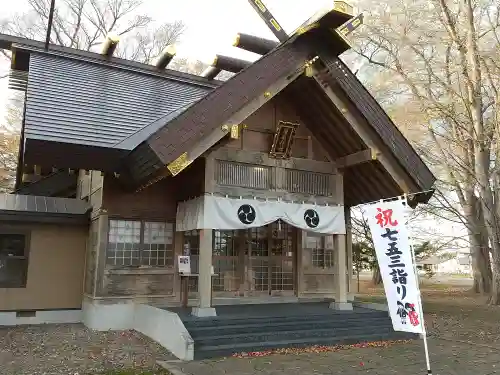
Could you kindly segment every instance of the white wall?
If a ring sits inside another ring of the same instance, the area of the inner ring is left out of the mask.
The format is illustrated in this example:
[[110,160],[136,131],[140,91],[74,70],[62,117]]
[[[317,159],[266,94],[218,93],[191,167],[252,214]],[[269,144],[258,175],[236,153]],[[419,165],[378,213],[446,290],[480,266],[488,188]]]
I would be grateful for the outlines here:
[[194,342],[181,320],[177,314],[163,309],[148,305],[129,302],[125,303],[120,303],[108,304],[97,301],[84,301],[83,306],[83,323],[88,327],[100,331],[134,329],[155,341],[171,352],[180,359],[185,360],[192,360],[194,355]]

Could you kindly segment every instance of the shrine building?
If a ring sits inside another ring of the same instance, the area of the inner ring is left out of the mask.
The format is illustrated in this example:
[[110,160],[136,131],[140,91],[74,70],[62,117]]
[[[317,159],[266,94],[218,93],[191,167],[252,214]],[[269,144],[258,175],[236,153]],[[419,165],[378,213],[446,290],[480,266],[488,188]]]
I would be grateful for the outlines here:
[[[97,330],[136,329],[160,343],[181,359],[203,358],[262,348],[365,341],[395,337],[387,313],[356,302],[350,284],[352,269],[351,207],[408,193],[411,205],[428,202],[435,177],[385,112],[339,57],[350,45],[336,30],[353,16],[335,9],[304,25],[282,43],[239,33],[234,46],[263,55],[253,63],[219,55],[200,77],[167,69],[176,50],[169,46],[153,65],[139,63],[112,56],[117,40],[108,39],[102,53],[88,52],[0,34],[0,47],[13,52],[9,86],[25,94],[24,111],[15,192],[0,197],[0,325],[52,323],[80,323]],[[224,82],[215,79],[222,70],[236,75]]]

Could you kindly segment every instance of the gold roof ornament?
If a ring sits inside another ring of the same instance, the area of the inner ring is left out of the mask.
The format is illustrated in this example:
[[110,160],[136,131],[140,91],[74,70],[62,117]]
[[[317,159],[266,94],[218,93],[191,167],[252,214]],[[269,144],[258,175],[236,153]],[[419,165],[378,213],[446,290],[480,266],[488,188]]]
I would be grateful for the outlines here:
[[174,177],[178,174],[193,162],[193,160],[190,160],[186,152],[182,154],[175,160],[167,166],[167,168]]
[[353,6],[348,3],[344,1],[334,1],[334,10],[340,12],[353,16],[354,10]]

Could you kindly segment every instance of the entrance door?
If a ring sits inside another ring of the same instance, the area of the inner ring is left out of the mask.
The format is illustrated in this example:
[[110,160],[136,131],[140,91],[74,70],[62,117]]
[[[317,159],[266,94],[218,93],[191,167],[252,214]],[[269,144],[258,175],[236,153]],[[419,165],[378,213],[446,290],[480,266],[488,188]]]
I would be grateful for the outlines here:
[[249,238],[249,256],[251,283],[250,290],[252,294],[259,295],[295,295],[295,266],[296,244],[296,229],[286,223],[279,221],[264,227],[250,229]]

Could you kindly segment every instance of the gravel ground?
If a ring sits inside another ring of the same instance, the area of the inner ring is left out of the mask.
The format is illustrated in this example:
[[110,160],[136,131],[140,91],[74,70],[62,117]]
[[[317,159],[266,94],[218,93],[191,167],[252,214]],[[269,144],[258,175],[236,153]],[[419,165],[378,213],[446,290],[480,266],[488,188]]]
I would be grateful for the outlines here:
[[24,326],[0,329],[0,375],[92,375],[111,370],[134,369],[139,374],[143,371],[149,371],[160,374],[159,369],[156,364],[156,360],[168,360],[173,359],[172,355],[155,343],[140,334],[133,331],[120,331],[98,332],[90,330],[79,324]]

